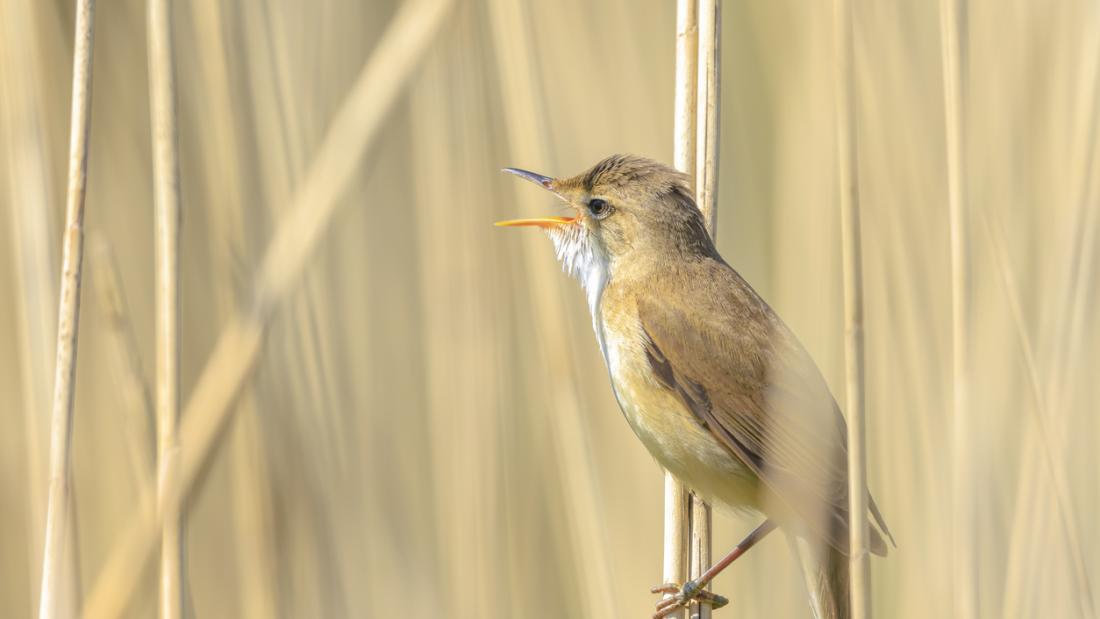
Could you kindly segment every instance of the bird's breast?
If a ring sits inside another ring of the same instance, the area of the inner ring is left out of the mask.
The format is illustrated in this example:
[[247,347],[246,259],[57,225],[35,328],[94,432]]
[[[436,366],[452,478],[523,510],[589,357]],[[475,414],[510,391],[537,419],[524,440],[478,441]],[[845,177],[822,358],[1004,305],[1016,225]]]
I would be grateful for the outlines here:
[[602,346],[616,399],[633,431],[662,466],[702,496],[732,508],[752,507],[755,502],[756,477],[722,445],[676,395],[657,380],[645,353],[645,336],[635,313],[610,311],[605,307],[602,323]]

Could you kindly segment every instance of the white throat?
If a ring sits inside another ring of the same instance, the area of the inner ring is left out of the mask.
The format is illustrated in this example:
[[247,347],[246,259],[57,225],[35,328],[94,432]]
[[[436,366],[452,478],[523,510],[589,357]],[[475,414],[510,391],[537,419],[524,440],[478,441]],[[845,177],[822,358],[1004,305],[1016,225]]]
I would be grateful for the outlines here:
[[576,278],[584,288],[587,298],[595,332],[601,349],[605,354],[603,336],[598,318],[600,298],[607,282],[609,271],[607,254],[578,223],[548,229],[547,232],[554,244],[556,255],[566,273]]

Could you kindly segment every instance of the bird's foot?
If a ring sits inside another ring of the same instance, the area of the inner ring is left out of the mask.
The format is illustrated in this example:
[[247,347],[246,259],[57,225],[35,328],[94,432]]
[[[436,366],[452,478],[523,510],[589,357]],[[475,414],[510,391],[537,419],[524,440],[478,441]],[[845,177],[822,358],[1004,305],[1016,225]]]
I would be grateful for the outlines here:
[[713,609],[717,609],[728,604],[728,599],[722,596],[706,590],[704,585],[693,579],[682,586],[672,583],[668,583],[651,589],[652,593],[667,594],[671,596],[658,601],[653,619],[663,619],[681,608],[686,608],[693,602],[701,602],[710,604]]

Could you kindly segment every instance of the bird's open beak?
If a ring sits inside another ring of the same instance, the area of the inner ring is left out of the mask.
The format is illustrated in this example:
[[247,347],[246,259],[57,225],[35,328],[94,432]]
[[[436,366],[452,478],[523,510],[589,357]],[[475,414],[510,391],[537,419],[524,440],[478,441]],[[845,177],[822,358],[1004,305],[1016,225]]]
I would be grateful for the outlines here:
[[[545,228],[550,228],[561,225],[574,223],[577,217],[548,216],[536,218],[509,220],[496,222],[495,226],[506,227],[531,226]],[[560,198],[565,199],[553,189],[554,178],[549,177],[525,170],[513,168],[505,168],[501,171],[518,176],[539,185],[552,192]]]

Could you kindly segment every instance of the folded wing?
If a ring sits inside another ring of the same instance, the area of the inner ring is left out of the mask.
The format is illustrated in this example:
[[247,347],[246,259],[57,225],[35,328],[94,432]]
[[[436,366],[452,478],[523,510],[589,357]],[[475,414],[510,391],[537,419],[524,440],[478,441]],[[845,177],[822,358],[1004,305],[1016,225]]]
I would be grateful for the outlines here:
[[[846,431],[844,419],[815,363],[790,331],[738,274],[722,262],[702,263],[690,277],[691,293],[679,298],[644,298],[638,304],[639,320],[647,338],[646,351],[651,365],[664,386],[675,392],[730,453],[754,471],[785,509],[796,514],[817,536],[841,552],[848,552],[848,500]],[[884,555],[887,548],[880,533],[871,527],[871,551]],[[872,498],[871,512],[879,529],[890,535]],[[668,275],[683,277],[683,272]]]

